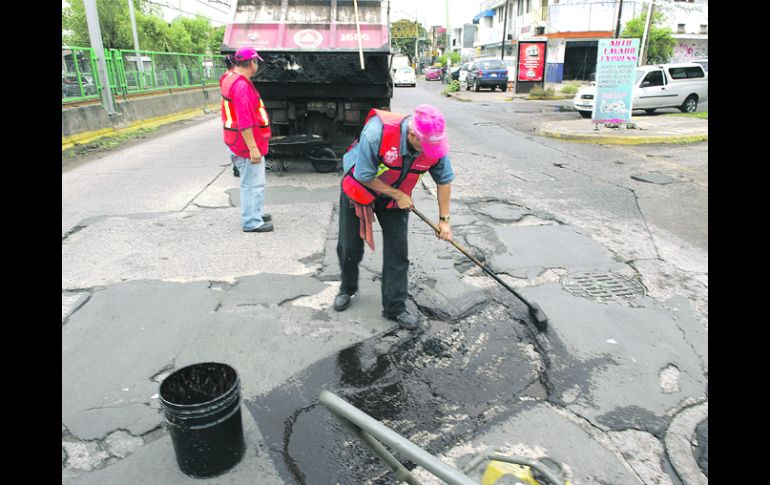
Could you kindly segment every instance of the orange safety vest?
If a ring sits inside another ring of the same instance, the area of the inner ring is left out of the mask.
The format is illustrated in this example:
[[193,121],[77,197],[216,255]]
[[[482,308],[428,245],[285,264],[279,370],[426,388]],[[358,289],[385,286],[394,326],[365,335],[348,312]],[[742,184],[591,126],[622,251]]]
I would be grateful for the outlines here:
[[[372,109],[366,117],[365,124],[375,115],[379,117],[383,124],[383,129],[379,151],[380,163],[376,177],[385,183],[411,196],[412,191],[422,175],[438,163],[438,159],[429,158],[422,153],[415,159],[407,173],[403,173],[403,159],[400,152],[401,142],[401,123],[406,116],[398,113]],[[372,204],[378,198],[387,200],[386,209],[398,208],[396,201],[387,196],[365,186],[354,178],[355,163],[343,177],[341,183],[343,192],[351,199],[360,204],[365,205]],[[358,140],[351,145],[351,149],[357,144]]]
[[[233,72],[224,74],[220,80],[222,101],[221,99],[221,117],[223,125],[223,134],[225,145],[232,146],[237,142],[240,132],[231,94],[232,88],[237,81],[243,80],[247,82],[256,90],[250,80],[243,75]],[[255,111],[256,118],[258,122],[258,126],[253,131],[254,137],[260,152],[264,155],[267,153],[269,141],[271,134],[268,115],[261,97],[257,91],[259,99],[259,104]]]

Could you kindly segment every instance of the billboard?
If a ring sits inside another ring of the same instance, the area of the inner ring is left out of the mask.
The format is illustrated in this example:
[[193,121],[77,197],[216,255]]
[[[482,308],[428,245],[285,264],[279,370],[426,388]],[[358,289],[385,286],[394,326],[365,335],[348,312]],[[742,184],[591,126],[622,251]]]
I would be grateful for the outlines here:
[[633,98],[633,88],[635,83],[639,52],[640,39],[600,39],[598,46],[596,76],[596,84],[597,88],[592,116],[592,123],[630,123]]
[[543,81],[545,66],[545,61],[546,41],[541,41],[533,42],[519,41],[518,68],[518,72],[517,81],[524,82],[534,82]]

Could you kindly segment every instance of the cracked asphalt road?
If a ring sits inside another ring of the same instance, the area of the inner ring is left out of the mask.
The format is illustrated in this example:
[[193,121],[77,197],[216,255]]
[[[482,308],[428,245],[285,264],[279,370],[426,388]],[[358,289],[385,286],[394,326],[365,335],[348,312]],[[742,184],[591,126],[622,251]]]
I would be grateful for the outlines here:
[[[242,381],[247,456],[232,471],[205,483],[360,483],[367,478],[389,484],[393,477],[340,427],[316,401],[321,389],[333,390],[459,469],[477,454],[498,450],[561,463],[572,483],[706,483],[708,371],[707,145],[636,147],[583,146],[537,137],[521,131],[522,118],[579,116],[499,103],[461,103],[438,96],[441,84],[397,89],[392,108],[401,111],[428,99],[446,113],[457,179],[453,185],[453,231],[458,241],[546,312],[551,322],[547,333],[536,332],[522,304],[415,217],[410,219],[410,306],[427,317],[426,331],[417,335],[400,331],[380,315],[380,252],[365,252],[360,293],[348,311],[338,314],[329,308],[339,285],[335,248],[338,174],[316,174],[306,162],[292,162],[284,175],[268,174],[267,204],[277,224],[274,234],[243,234],[238,227],[237,180],[231,176],[215,115],[187,123],[139,143],[62,168],[62,481],[69,483],[194,483],[178,470],[157,402],[158,383],[173,370],[200,361],[223,361],[236,368]],[[566,276],[586,271],[621,274],[644,284],[645,296],[603,303],[566,292],[560,281]],[[415,193],[416,206],[435,220],[435,187],[428,177]],[[419,466],[414,472],[426,483],[435,483]],[[383,247],[375,224],[376,246]]]

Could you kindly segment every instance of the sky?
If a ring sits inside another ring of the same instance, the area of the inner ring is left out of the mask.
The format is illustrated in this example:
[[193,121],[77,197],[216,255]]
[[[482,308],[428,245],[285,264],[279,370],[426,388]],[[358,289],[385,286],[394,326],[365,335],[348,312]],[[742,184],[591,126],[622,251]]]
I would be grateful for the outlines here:
[[391,0],[391,22],[402,18],[415,19],[429,27],[436,25],[446,25],[446,9],[447,3],[449,8],[450,25],[458,27],[465,23],[470,23],[473,17],[480,12],[480,0]]
[[[391,20],[395,21],[404,18],[412,20],[416,19],[427,27],[435,25],[444,25],[446,21],[446,7],[448,3],[451,24],[458,27],[464,23],[469,23],[475,15],[480,12],[480,0],[391,0]],[[200,14],[212,20],[215,25],[222,25],[229,20],[230,8],[226,5],[231,5],[237,0],[147,0],[157,6],[161,6],[165,20],[170,21],[180,15],[190,16]],[[66,0],[62,0],[62,6],[66,5]]]

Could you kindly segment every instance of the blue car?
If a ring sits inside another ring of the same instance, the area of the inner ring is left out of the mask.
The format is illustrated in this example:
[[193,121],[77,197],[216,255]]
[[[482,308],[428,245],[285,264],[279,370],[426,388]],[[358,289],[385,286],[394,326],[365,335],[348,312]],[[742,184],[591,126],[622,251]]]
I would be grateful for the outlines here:
[[500,59],[478,59],[472,62],[469,68],[465,83],[466,90],[470,90],[473,86],[473,90],[477,92],[482,88],[491,88],[492,91],[498,86],[502,92],[507,91],[508,83],[508,70],[506,64]]

